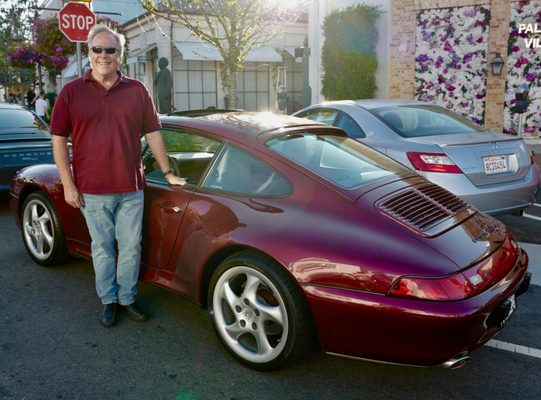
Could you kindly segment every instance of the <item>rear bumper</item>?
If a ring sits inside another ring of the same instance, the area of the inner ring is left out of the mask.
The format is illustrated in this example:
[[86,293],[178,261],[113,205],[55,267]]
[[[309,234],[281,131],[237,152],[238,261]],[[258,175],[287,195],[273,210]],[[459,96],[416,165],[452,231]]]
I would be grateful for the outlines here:
[[511,213],[522,210],[531,206],[535,201],[536,196],[540,183],[540,177],[538,167],[532,166],[526,175],[521,179],[516,181],[490,185],[476,186],[463,174],[431,173],[420,172],[425,178],[443,187],[461,198],[481,211],[491,215],[495,215]]
[[476,296],[461,301],[447,302],[426,301],[398,298],[332,287],[308,286],[304,288],[317,327],[322,348],[326,352],[379,361],[412,365],[436,366],[460,354],[466,354],[485,343],[500,331],[509,319],[516,305],[516,296],[528,289],[529,279],[527,272],[528,257],[522,250],[516,264],[506,277],[491,288]]

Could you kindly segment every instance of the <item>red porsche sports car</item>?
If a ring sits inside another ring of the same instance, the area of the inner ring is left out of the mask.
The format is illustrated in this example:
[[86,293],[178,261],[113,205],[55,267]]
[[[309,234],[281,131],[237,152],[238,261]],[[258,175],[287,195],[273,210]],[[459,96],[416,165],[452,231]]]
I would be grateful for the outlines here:
[[[348,137],[341,129],[306,120],[270,114],[231,112],[192,118],[172,116],[162,118],[162,131],[171,164],[178,175],[186,177],[189,184],[182,188],[169,186],[144,142],[142,162],[146,177],[145,206],[141,279],[176,291],[206,307],[217,334],[229,352],[247,366],[261,370],[275,369],[309,352],[315,342],[327,353],[405,364],[458,367],[466,361],[470,352],[500,332],[516,308],[516,297],[527,290],[529,283],[528,258],[502,223],[475,210],[453,194],[429,182],[384,155]],[[39,165],[23,169],[14,178],[10,191],[10,204],[30,255],[38,264],[53,265],[65,261],[69,253],[90,257],[90,239],[81,212],[65,204],[61,184],[55,165]]]

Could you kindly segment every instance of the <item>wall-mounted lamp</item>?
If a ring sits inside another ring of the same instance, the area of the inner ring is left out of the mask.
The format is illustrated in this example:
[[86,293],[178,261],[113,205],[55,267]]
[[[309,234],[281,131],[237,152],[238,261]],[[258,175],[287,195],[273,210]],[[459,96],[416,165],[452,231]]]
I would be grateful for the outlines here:
[[499,52],[496,52],[494,57],[493,59],[490,63],[492,74],[496,76],[501,75],[504,65],[504,61]]

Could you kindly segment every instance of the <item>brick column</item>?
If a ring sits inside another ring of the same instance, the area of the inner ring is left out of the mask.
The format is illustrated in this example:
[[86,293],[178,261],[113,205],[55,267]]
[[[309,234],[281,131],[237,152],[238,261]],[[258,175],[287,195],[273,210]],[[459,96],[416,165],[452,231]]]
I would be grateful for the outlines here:
[[389,53],[390,57],[388,98],[406,98],[410,99],[414,97],[415,54],[416,14],[415,0],[391,0],[390,7],[390,48]]
[[[507,51],[509,35],[509,28],[511,4],[511,0],[491,0],[490,11],[491,9],[491,15],[487,59],[487,81],[485,111],[485,126],[490,129],[501,132],[503,129],[504,120],[503,116],[504,112],[505,86],[507,75]],[[491,73],[490,63],[494,57],[495,52],[499,52],[505,62],[501,75],[495,76]]]

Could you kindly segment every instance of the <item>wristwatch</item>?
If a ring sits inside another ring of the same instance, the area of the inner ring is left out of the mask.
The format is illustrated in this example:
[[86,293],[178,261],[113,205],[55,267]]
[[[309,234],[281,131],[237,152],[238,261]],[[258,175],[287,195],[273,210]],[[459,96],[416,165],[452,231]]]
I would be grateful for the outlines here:
[[174,173],[173,169],[169,168],[171,169],[165,170],[167,171],[162,171],[163,175],[166,176]]

